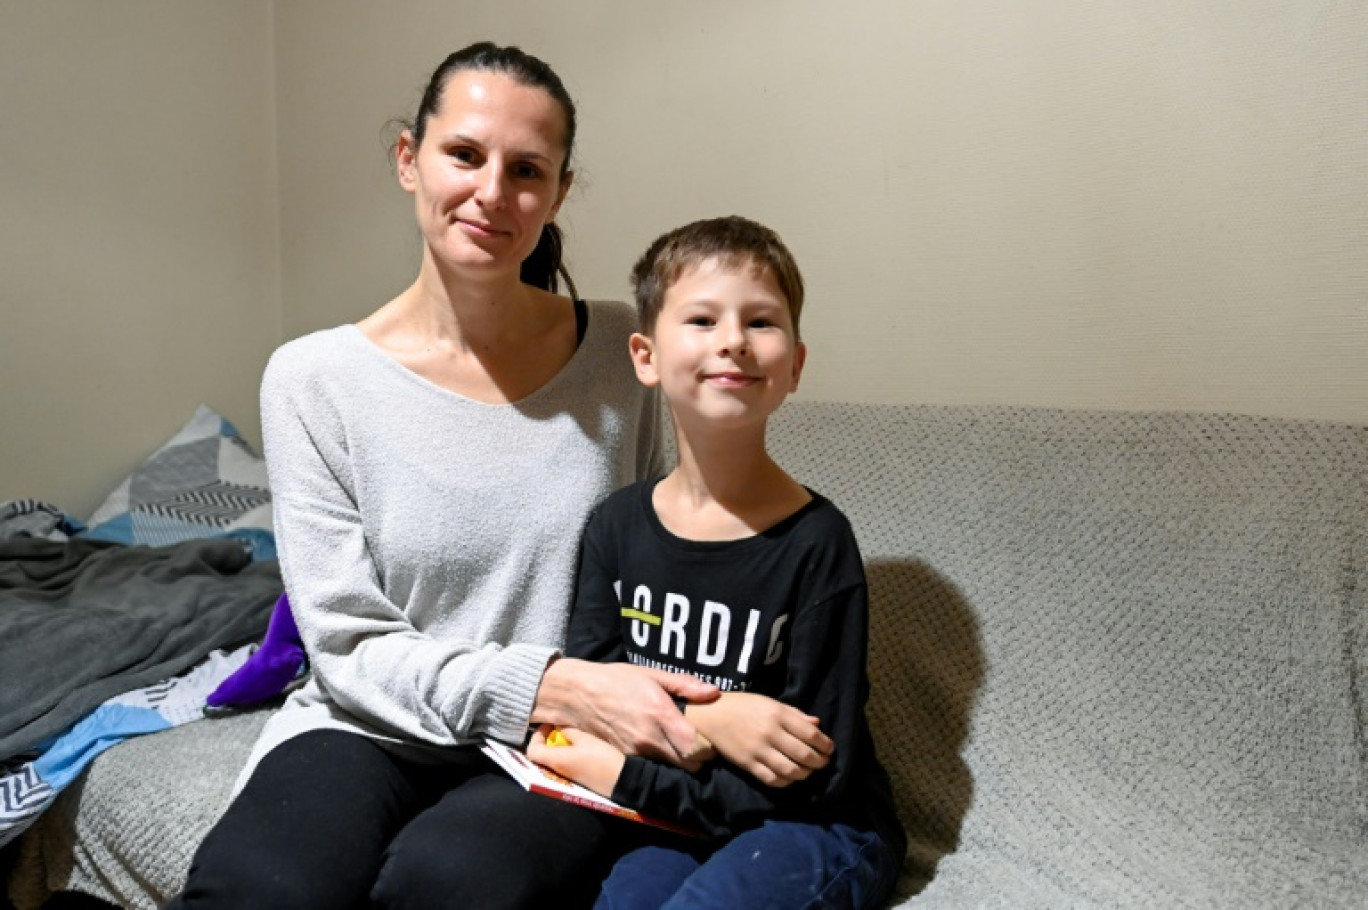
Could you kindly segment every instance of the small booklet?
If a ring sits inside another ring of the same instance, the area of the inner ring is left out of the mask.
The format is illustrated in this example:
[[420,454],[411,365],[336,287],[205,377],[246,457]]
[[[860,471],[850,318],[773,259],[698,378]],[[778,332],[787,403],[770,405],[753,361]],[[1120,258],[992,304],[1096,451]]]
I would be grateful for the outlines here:
[[482,751],[526,790],[633,821],[655,826],[676,833],[694,837],[702,837],[699,833],[670,822],[644,815],[633,809],[623,806],[532,761],[521,751],[498,741],[487,739],[481,747]]

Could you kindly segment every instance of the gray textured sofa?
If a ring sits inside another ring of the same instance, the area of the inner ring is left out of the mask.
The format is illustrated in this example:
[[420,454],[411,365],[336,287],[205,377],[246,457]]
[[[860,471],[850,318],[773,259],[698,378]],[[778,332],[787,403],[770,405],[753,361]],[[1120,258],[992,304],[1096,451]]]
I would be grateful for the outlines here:
[[[838,405],[796,401],[785,406],[772,431],[773,449],[795,474],[845,507],[860,536],[873,589],[871,714],[911,838],[902,899],[912,907],[1368,907],[1368,428],[1217,415]],[[196,723],[120,745],[102,757],[25,838],[10,890],[21,908],[33,906],[47,889],[71,888],[137,907],[152,906],[180,883],[195,843],[214,821],[263,715]]]

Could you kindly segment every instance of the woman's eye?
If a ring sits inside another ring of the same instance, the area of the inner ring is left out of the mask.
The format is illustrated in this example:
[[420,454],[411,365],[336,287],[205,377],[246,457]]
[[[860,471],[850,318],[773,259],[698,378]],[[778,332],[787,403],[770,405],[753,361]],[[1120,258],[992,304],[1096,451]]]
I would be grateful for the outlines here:
[[541,175],[540,169],[532,165],[519,165],[514,168],[514,172],[515,176],[526,179],[538,179]]
[[477,156],[474,150],[462,147],[450,150],[448,154],[452,158],[461,163],[473,163],[477,160]]

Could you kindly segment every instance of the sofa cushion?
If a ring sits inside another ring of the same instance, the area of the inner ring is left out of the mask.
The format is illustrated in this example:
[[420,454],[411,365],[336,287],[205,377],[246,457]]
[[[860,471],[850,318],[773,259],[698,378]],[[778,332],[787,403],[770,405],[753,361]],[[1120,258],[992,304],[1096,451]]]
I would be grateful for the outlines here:
[[255,560],[275,558],[271,503],[264,460],[247,444],[233,424],[203,404],[185,425],[114,488],[90,518],[84,536],[130,544],[163,546],[194,538],[227,535],[237,537],[252,548]]
[[1202,906],[1353,906],[1368,892],[1368,794],[1363,749],[1368,577],[1368,428],[1223,415],[791,404],[781,411],[769,434],[777,460],[847,510],[862,544],[872,587],[871,719],[911,837],[904,893],[921,892],[915,907]]

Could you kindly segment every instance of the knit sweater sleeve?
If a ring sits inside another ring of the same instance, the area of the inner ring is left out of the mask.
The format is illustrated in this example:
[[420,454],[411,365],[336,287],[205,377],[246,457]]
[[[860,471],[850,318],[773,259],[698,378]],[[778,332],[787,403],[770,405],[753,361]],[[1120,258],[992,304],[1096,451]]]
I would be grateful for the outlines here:
[[484,734],[511,741],[523,737],[543,671],[556,652],[551,646],[515,643],[500,644],[471,635],[432,636],[417,629],[404,610],[386,597],[377,563],[368,548],[360,507],[362,494],[348,447],[355,444],[342,408],[306,359],[291,356],[287,346],[269,363],[262,385],[263,438],[273,496],[282,571],[316,682],[333,703],[380,734],[438,746],[465,744]]

